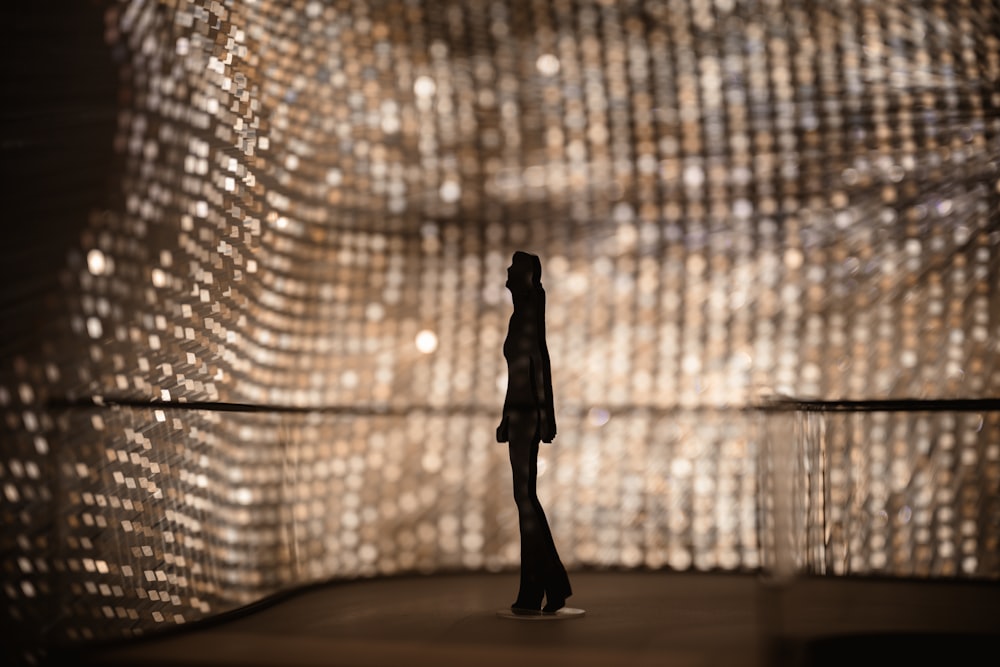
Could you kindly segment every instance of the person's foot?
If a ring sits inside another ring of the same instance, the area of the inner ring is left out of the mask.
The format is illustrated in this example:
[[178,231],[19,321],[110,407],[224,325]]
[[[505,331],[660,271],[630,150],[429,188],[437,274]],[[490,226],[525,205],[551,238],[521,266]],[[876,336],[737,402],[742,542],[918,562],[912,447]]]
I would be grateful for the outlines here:
[[511,605],[511,610],[515,615],[530,616],[534,616],[541,615],[542,611],[538,608],[530,608],[519,606],[518,607],[517,603]]
[[548,613],[553,614],[565,606],[566,599],[567,595],[558,594],[560,595],[552,594],[546,596],[546,603],[542,610],[543,613]]
[[528,615],[539,614],[540,612],[543,595],[543,591],[540,590],[536,593],[532,591],[525,591],[521,590],[515,602],[511,606],[512,612],[516,614]]

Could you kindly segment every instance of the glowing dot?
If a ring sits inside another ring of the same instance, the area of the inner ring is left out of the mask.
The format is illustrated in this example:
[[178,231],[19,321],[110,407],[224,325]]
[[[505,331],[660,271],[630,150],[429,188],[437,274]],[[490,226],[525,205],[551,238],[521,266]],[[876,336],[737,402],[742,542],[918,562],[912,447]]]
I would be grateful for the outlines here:
[[693,465],[689,459],[678,458],[680,459],[674,459],[671,464],[671,474],[676,477],[685,477],[691,474],[693,470]]
[[457,202],[461,195],[461,187],[457,182],[450,180],[443,182],[440,188],[440,196],[443,201],[450,203]]
[[276,219],[275,223],[278,229],[285,229],[288,224],[288,220],[285,216],[281,216]]
[[443,462],[439,454],[433,452],[429,452],[423,456],[421,462],[424,470],[431,473],[436,473],[441,469]]
[[541,74],[545,76],[553,76],[559,73],[560,67],[559,59],[554,54],[542,54],[536,61],[536,67]]
[[327,171],[325,180],[327,184],[334,187],[339,186],[342,182],[342,173],[340,169],[333,168]]
[[359,378],[357,372],[350,370],[348,370],[341,374],[341,382],[342,386],[348,389],[356,388],[359,382]]
[[387,115],[382,118],[381,123],[382,130],[387,134],[391,134],[399,131],[401,125],[399,119],[395,116]]
[[96,339],[101,337],[103,332],[102,324],[98,318],[94,317],[89,317],[86,324],[88,333],[90,337]]
[[286,157],[285,163],[286,169],[293,171],[297,169],[299,165],[299,159],[297,155],[291,154]]
[[435,351],[438,345],[438,338],[434,332],[429,330],[422,330],[417,335],[415,341],[416,346],[419,351],[425,354],[429,354]]
[[417,97],[426,98],[433,96],[436,91],[436,84],[431,77],[424,75],[417,78],[414,83],[414,92]]
[[704,172],[700,166],[695,165],[691,165],[686,167],[683,174],[683,179],[686,186],[693,187],[700,187],[704,182]]
[[800,268],[803,264],[804,260],[804,256],[802,252],[795,248],[790,248],[785,252],[784,259],[786,266],[790,269],[794,270]]
[[167,281],[167,277],[165,272],[158,268],[152,269],[152,283],[157,287],[162,287],[166,285]]
[[378,553],[376,547],[370,544],[363,544],[358,551],[359,559],[364,562],[371,563],[377,559]]
[[473,552],[481,550],[483,548],[485,541],[482,535],[477,533],[468,533],[462,536],[462,546],[467,551]]
[[537,476],[542,477],[547,470],[548,465],[547,460],[544,456],[539,455],[537,458]]
[[588,412],[588,420],[591,425],[599,427],[607,424],[610,419],[610,413],[608,410],[601,408],[591,408]]
[[753,205],[746,199],[738,199],[733,202],[733,212],[735,217],[745,219],[750,218],[753,213]]
[[694,354],[689,353],[689,354],[684,355],[682,362],[682,368],[686,374],[697,374],[701,369],[701,359]]
[[101,275],[108,271],[109,267],[109,263],[106,258],[103,252],[97,249],[93,249],[88,252],[87,259],[88,270],[94,275]]

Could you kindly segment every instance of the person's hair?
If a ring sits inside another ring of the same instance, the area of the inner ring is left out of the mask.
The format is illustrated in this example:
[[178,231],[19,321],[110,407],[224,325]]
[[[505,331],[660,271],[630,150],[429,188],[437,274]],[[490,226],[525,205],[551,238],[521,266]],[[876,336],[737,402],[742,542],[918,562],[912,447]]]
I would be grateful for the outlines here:
[[544,345],[545,337],[545,323],[544,319],[545,301],[545,291],[541,282],[542,268],[540,258],[536,255],[517,250],[512,256],[512,266],[529,273],[531,278],[530,291],[528,295],[528,301],[526,305],[534,311],[538,320],[536,334]]
[[542,287],[541,280],[542,269],[540,260],[537,255],[532,254],[521,251],[517,251],[513,254],[512,261],[512,265],[525,268],[530,271],[532,287],[538,289]]

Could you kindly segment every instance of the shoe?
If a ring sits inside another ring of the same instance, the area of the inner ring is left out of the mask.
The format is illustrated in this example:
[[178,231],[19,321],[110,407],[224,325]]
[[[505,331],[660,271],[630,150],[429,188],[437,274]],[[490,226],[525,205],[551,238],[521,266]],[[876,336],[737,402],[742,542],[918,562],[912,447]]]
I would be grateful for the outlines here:
[[516,614],[529,615],[540,613],[541,604],[543,596],[543,592],[540,588],[537,593],[531,592],[519,591],[518,597],[511,606],[512,612]]
[[552,614],[565,607],[566,598],[571,594],[563,594],[547,593],[546,598],[546,603],[542,610],[543,613]]
[[522,607],[518,606],[516,604],[511,606],[511,610],[515,615],[528,616],[537,616],[542,615],[543,612],[539,609],[535,608],[536,609]]
[[556,613],[565,606],[565,599],[556,599],[546,603],[546,604],[542,609],[541,613],[548,614],[554,614]]

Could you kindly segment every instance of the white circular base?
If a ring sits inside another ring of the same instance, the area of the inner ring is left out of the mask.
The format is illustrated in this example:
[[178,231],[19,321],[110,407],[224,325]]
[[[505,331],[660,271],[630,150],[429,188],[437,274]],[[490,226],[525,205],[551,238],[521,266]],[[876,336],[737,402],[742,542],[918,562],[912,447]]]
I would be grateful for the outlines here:
[[565,620],[578,618],[582,618],[585,614],[585,610],[578,608],[564,607],[553,613],[542,612],[526,613],[515,613],[509,609],[501,609],[496,612],[498,617],[522,621],[544,621]]

